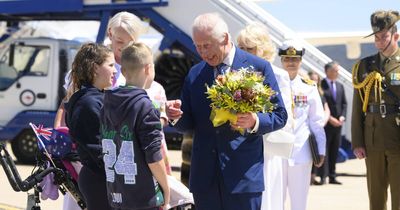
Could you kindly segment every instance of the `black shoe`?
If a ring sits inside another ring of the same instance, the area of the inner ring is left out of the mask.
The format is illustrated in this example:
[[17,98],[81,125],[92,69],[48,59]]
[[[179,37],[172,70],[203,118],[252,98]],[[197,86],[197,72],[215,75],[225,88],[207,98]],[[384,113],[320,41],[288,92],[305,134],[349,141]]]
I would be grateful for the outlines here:
[[312,180],[311,185],[323,185],[321,183],[315,180]]
[[341,185],[343,184],[335,179],[330,179],[329,182],[331,184]]
[[326,182],[325,178],[321,178],[321,181],[320,179],[319,185],[323,185],[327,183]]

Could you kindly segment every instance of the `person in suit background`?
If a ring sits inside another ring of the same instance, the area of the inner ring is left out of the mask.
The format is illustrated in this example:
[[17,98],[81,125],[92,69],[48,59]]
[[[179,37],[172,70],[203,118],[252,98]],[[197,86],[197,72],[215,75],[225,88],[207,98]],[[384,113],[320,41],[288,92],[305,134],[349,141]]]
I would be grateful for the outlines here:
[[[227,123],[215,128],[210,120],[211,109],[210,102],[205,93],[207,84],[211,86],[218,71],[222,68],[226,72],[243,67],[251,67],[265,76],[264,84],[269,86],[275,91],[279,92],[279,88],[270,64],[263,59],[241,50],[234,45],[226,23],[217,13],[207,13],[198,16],[193,22],[193,40],[197,51],[203,60],[191,68],[183,86],[181,100],[169,101],[167,105],[167,116],[176,122],[175,127],[181,131],[194,131],[189,188],[193,194],[197,210],[217,210],[221,209],[238,210],[259,210],[261,206],[261,196],[264,189],[263,164],[264,160],[263,153],[263,140],[262,135],[281,128],[286,124],[287,115],[280,93],[271,101],[277,105],[272,113],[237,113],[238,121],[234,124]],[[246,132],[242,134],[234,129],[244,128]]]
[[321,184],[325,184],[327,175],[329,178],[329,184],[342,184],[336,178],[336,161],[340,144],[341,138],[341,129],[345,119],[347,107],[347,103],[346,99],[343,85],[337,81],[339,68],[339,64],[335,61],[333,61],[326,64],[325,67],[326,78],[321,81],[321,87],[323,90],[325,99],[328,104],[331,114],[328,121],[327,125],[325,127],[325,131],[327,136],[326,149],[326,157],[324,165],[321,172]]
[[311,70],[308,74],[309,78],[315,82],[317,86],[318,90],[319,94],[320,92],[321,99],[323,106],[325,115],[324,116],[324,125],[326,125],[327,124],[331,114],[330,111],[329,106],[325,98],[324,93],[321,86],[321,77],[316,72],[312,71]]
[[[327,124],[330,117],[330,111],[329,106],[325,99],[323,91],[321,87],[321,77],[316,72],[312,71],[311,70],[308,74],[309,78],[315,82],[317,86],[318,90],[319,94],[320,92],[321,100],[323,105],[324,111],[324,126]],[[321,182],[316,181],[317,173],[321,173],[319,169],[313,165],[312,170],[310,184],[313,185],[321,185]]]

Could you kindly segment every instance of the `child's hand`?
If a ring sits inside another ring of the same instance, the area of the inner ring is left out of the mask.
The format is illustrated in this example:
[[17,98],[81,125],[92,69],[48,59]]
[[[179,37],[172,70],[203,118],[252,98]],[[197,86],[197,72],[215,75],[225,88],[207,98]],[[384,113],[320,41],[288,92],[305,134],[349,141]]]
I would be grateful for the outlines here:
[[163,189],[164,203],[161,207],[163,210],[167,210],[169,206],[170,200],[170,189]]
[[168,206],[169,208],[170,196],[170,189],[168,181],[168,178],[165,171],[165,164],[163,160],[161,160],[153,163],[149,163],[148,165],[153,175],[158,182],[161,189],[163,193],[164,200],[164,204],[160,206],[163,209],[167,209]]

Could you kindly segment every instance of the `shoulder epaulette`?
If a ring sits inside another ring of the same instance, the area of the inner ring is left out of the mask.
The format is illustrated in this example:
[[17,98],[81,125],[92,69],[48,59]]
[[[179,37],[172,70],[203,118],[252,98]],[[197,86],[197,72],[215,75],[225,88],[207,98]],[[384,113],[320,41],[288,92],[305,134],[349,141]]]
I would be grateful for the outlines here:
[[302,82],[308,85],[314,86],[317,84],[312,80],[307,78],[303,78],[302,76],[301,80]]
[[395,62],[399,63],[400,61],[400,49],[398,49],[394,55],[393,57],[395,61]]

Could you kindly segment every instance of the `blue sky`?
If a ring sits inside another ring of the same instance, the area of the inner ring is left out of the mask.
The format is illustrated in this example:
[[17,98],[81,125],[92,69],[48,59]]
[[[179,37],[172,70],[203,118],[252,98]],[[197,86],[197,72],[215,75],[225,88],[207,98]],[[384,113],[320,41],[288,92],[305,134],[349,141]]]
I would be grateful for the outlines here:
[[361,32],[367,32],[371,31],[370,26],[370,14],[379,9],[390,9],[400,11],[400,0],[273,0],[265,2],[259,2],[258,4],[272,15],[297,33],[308,32]]

